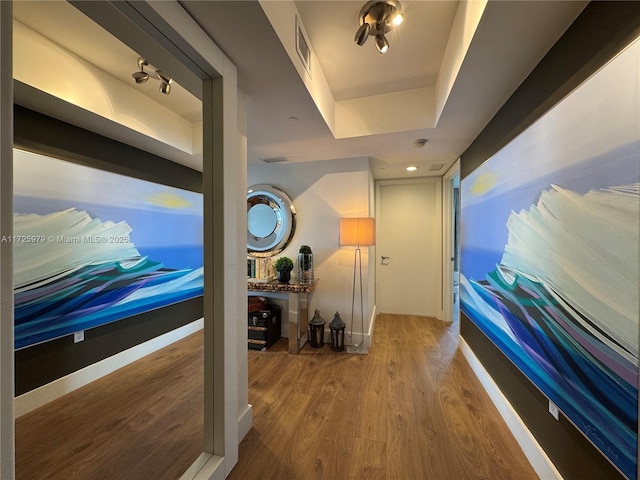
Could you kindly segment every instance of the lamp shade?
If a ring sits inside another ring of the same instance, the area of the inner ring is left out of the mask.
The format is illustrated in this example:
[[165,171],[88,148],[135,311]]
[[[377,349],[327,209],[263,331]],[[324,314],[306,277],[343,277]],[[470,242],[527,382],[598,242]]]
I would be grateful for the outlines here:
[[366,217],[362,218],[341,218],[340,223],[340,233],[339,244],[342,246],[371,246],[375,245],[375,219],[370,217]]

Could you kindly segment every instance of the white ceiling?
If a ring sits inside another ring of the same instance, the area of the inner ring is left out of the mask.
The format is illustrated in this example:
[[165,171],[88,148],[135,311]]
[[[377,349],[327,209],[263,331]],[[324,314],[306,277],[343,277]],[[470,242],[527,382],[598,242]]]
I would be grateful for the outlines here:
[[379,54],[370,38],[361,48],[353,40],[358,25],[358,14],[365,1],[296,1],[296,7],[336,100],[340,100],[414,89],[430,86],[435,86],[458,4],[458,1],[405,1],[403,10],[405,21],[403,25],[389,34],[390,50],[384,55]]
[[[334,138],[258,1],[187,1],[179,2],[237,66],[239,86],[248,96],[247,128],[249,164],[261,163],[263,159],[283,157],[293,162],[369,156],[375,178],[394,178],[412,176],[403,169],[409,164],[421,166],[416,175],[442,175],[466,148],[585,6],[586,2],[524,1],[491,1],[476,32],[436,127],[339,139]],[[458,5],[455,1],[402,1],[406,20],[399,30],[389,35],[390,49],[386,55],[379,55],[371,40],[360,48],[352,41],[358,25],[358,13],[365,1],[299,1],[295,4],[313,51],[319,62],[335,99],[342,100],[435,86]],[[102,30],[64,2],[25,2],[15,3],[14,15],[20,20],[123,82],[130,82],[137,54]],[[159,100],[190,122],[200,118],[200,103],[176,85],[170,96]],[[414,149],[411,144],[417,137],[430,140],[424,149]],[[432,164],[445,164],[441,171],[428,171]],[[403,111],[387,111],[379,114],[401,116]],[[148,95],[158,100],[157,92],[149,90]]]
[[[282,157],[294,162],[369,156],[375,179],[395,178],[419,175],[441,175],[455,161],[582,10],[587,2],[505,1],[490,2],[483,28],[477,31],[437,126],[432,128],[337,139],[333,137],[258,2],[215,1],[211,2],[185,0],[180,3],[238,67],[240,87],[248,93],[248,153],[250,165],[262,160]],[[379,55],[371,41],[359,48],[353,40],[358,24],[358,15],[364,1],[327,1],[297,0],[295,4],[313,51],[318,59],[336,100],[435,86],[459,1],[402,1],[407,20],[389,38],[391,47],[386,55]],[[417,137],[430,140],[423,149],[412,148],[412,143]],[[415,174],[406,173],[405,167],[411,163],[421,167]],[[444,164],[443,169],[433,172],[429,171],[432,164]],[[380,114],[402,116],[402,111],[386,112]]]

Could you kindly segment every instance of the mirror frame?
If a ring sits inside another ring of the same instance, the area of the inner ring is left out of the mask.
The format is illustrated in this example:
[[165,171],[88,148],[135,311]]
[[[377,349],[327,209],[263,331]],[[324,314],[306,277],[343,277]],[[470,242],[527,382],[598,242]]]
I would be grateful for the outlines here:
[[[257,184],[249,187],[247,191],[247,252],[250,257],[269,257],[278,254],[288,246],[295,232],[296,222],[296,213],[292,201],[285,192],[271,185],[265,184]],[[275,214],[276,222],[274,229],[270,234],[262,237],[254,235],[249,229],[249,212],[254,205],[265,204],[272,208]]]

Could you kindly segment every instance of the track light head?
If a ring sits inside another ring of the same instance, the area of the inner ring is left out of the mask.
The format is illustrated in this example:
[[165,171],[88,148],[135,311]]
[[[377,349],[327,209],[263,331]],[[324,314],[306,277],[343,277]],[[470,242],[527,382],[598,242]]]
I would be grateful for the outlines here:
[[377,49],[381,53],[386,53],[389,48],[389,44],[385,34],[392,30],[403,22],[402,9],[399,1],[395,0],[387,0],[383,1],[367,1],[360,11],[359,20],[360,25],[354,37],[354,42],[361,47],[366,41],[369,36],[374,36]]
[[369,24],[365,22],[358,29],[355,36],[354,40],[356,44],[360,46],[364,45],[364,44],[368,38],[370,29],[370,25]]
[[144,72],[144,66],[148,66],[148,61],[142,57],[137,58],[137,64],[140,71],[133,72],[132,76],[137,84],[143,83],[147,81],[149,77],[148,73]]
[[161,82],[160,91],[162,93],[166,95],[169,95],[171,90],[171,85],[173,81],[171,78],[164,75],[162,73],[160,70],[156,70],[156,73]]
[[389,44],[384,34],[378,34],[375,38],[375,42],[377,49],[381,55],[387,52],[389,48]]
[[160,92],[166,95],[169,95],[171,90],[171,84],[163,82],[162,82],[159,91],[160,89]]
[[149,74],[143,71],[137,71],[132,74],[132,76],[137,84],[140,84],[146,82],[149,78]]

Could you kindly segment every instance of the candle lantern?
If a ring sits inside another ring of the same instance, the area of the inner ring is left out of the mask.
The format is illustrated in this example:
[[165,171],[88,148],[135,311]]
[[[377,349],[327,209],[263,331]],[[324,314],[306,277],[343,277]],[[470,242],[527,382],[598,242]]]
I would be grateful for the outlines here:
[[309,323],[309,342],[312,348],[322,348],[324,344],[324,332],[325,320],[322,318],[318,309],[315,309],[315,313],[313,317]]
[[335,351],[344,351],[345,322],[341,318],[338,312],[336,312],[333,319],[330,323],[329,327],[330,329],[331,345],[331,349]]

